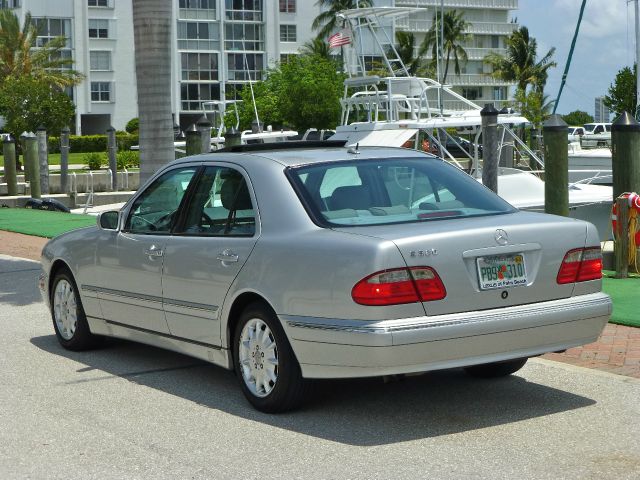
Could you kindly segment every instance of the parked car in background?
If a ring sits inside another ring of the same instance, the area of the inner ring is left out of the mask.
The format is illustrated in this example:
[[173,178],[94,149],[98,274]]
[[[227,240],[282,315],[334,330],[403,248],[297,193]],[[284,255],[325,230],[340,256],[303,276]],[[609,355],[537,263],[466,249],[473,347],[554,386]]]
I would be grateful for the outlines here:
[[180,159],[160,169],[121,210],[102,213],[97,226],[69,232],[49,241],[43,249],[39,287],[51,310],[54,330],[61,346],[74,351],[98,346],[101,336],[121,337],[181,352],[235,371],[244,395],[257,410],[276,412],[295,408],[303,399],[308,379],[384,376],[460,367],[475,377],[497,377],[515,373],[530,357],[595,341],[611,314],[611,299],[601,292],[601,251],[595,226],[579,220],[517,210],[461,170],[429,154],[398,148],[343,148],[344,142],[297,142],[233,147],[219,152]]
[[584,147],[605,147],[611,145],[611,131],[612,123],[590,123],[584,125],[585,132],[581,140],[581,145]]
[[568,129],[568,141],[569,143],[574,142],[579,142],[584,134],[585,134],[585,130],[584,127],[573,126],[569,126]]

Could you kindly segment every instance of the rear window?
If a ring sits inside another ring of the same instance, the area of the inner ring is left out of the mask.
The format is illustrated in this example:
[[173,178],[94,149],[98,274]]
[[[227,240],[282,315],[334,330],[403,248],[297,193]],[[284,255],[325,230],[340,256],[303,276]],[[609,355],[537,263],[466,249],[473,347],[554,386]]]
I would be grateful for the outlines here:
[[473,178],[443,161],[431,158],[411,159],[386,159],[361,160],[312,165],[288,169],[288,173],[312,218],[322,226],[373,225],[399,223],[408,223],[509,213],[515,211],[514,207],[484,187]]

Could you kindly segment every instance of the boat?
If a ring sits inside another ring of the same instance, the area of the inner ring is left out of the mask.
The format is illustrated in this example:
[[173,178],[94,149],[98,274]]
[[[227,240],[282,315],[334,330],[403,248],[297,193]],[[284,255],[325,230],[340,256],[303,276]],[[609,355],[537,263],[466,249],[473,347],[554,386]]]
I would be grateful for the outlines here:
[[577,182],[601,185],[612,185],[613,181],[612,164],[612,152],[609,147],[589,148],[583,148],[580,142],[570,142],[568,148],[569,181],[573,183]]
[[[355,72],[349,68],[341,103],[342,107],[341,123],[337,128],[332,140],[344,140],[348,146],[378,145],[421,148],[426,144],[437,145],[442,157],[481,181],[482,169],[477,146],[465,159],[457,159],[446,150],[447,141],[455,141],[451,131],[471,136],[470,144],[478,145],[482,130],[481,107],[455,92],[448,86],[429,78],[411,76],[397,53],[382,23],[423,10],[407,7],[372,7],[346,10],[339,14],[351,31],[355,45],[350,48],[364,52],[363,46],[358,43],[363,34],[378,46],[376,54],[381,57],[388,71],[388,76],[366,75],[362,55],[344,55],[360,60]],[[544,212],[544,181],[537,175],[543,172],[544,162],[520,138],[512,129],[530,124],[525,117],[509,109],[503,109],[497,117],[499,132],[499,157],[506,167],[499,170],[497,193],[517,208]],[[613,195],[611,186],[593,185],[583,181],[573,181],[569,189],[570,216],[590,221],[598,227],[602,240],[611,239],[610,210]],[[453,104],[461,105],[459,109],[442,108]],[[526,159],[526,166],[522,162],[515,164],[514,158]],[[381,35],[385,36],[387,41],[381,40]]]

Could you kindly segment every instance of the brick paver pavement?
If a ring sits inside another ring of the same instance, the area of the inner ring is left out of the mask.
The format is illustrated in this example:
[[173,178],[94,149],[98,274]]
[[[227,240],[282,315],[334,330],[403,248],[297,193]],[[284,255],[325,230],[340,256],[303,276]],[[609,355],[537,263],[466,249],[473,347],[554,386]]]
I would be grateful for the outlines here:
[[561,354],[552,353],[544,355],[544,358],[589,368],[593,368],[631,377],[640,378],[640,328],[628,327],[609,323],[605,327],[598,341],[581,347],[572,348]]

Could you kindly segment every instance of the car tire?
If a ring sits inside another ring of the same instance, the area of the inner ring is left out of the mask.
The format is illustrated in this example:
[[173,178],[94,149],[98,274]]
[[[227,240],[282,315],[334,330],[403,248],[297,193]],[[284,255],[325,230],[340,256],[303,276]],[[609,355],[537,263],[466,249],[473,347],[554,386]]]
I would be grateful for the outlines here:
[[50,293],[51,313],[56,336],[60,344],[66,349],[74,351],[88,350],[97,346],[103,338],[91,333],[86,318],[76,284],[69,270],[61,270],[55,275]]
[[527,363],[527,358],[520,358],[518,359],[471,366],[464,369],[467,374],[474,377],[483,378],[494,378],[506,376],[514,373],[521,369]]
[[267,413],[278,413],[294,409],[301,404],[304,394],[306,382],[302,377],[299,364],[278,319],[271,309],[260,303],[254,303],[247,306],[242,313],[235,329],[233,340],[233,354],[235,371],[243,393],[247,399],[257,410]]

